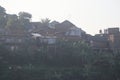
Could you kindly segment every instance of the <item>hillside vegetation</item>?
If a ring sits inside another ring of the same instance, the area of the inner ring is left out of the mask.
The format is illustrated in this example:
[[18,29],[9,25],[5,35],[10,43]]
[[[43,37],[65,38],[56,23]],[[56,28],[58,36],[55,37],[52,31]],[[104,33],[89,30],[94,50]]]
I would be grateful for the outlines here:
[[31,46],[27,44],[22,45],[24,46],[15,51],[10,51],[3,46],[5,45],[0,45],[0,80],[119,80],[120,78],[120,64],[119,58],[120,60],[120,53],[114,53],[114,54],[111,52],[96,52],[92,51],[90,47],[86,44],[83,42],[81,42],[61,41],[55,45],[41,45],[41,47],[33,48],[29,47]]

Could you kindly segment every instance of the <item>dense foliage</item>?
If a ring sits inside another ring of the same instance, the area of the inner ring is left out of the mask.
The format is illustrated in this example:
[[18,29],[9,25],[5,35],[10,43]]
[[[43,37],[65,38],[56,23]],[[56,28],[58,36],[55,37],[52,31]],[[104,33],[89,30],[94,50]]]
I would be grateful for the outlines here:
[[0,79],[3,80],[27,80],[25,79],[34,80],[76,80],[119,80],[120,78],[120,63],[119,58],[120,60],[120,54],[118,53],[113,53],[108,51],[104,51],[96,52],[92,51],[90,47],[82,41],[77,42],[65,41],[60,41],[60,42],[54,45],[44,45],[46,44],[37,45],[33,47],[32,48],[30,44],[24,44],[18,49],[14,51],[11,51],[7,49],[2,44],[0,47]]
[[20,29],[25,30],[23,29],[28,29],[28,28],[30,25],[30,21],[32,17],[33,16],[29,13],[25,12],[19,12],[19,14],[18,15],[14,14],[7,14],[5,9],[4,8],[0,6],[0,28],[2,29],[11,30]]

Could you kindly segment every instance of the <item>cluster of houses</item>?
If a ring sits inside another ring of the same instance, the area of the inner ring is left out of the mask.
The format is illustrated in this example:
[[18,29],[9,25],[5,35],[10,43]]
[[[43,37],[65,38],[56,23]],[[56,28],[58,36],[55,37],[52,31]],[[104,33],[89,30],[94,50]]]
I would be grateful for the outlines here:
[[36,22],[38,23],[34,22],[30,23],[32,24],[32,28],[34,29],[30,30],[34,38],[40,38],[38,39],[42,40],[42,42],[47,42],[49,44],[53,44],[58,40],[73,40],[73,41],[77,40],[77,41],[82,39],[82,35],[86,34],[85,31],[84,31],[80,28],[76,27],[75,25],[70,22],[66,20],[67,21],[65,21],[61,23],[60,23],[56,21],[51,22],[48,26],[43,26],[42,23]]
[[8,31],[4,29],[0,29],[0,44],[5,44],[10,47],[12,48],[10,49],[18,48],[16,47],[30,41],[35,41],[39,43],[37,44],[41,43],[45,43],[50,45],[53,44],[54,44],[59,40],[64,40],[69,41],[67,40],[76,41],[80,41],[82,40],[89,44],[93,49],[120,49],[120,33],[119,28],[109,28],[105,30],[104,31],[103,33],[101,29],[100,32],[100,34],[96,34],[95,36],[92,36],[88,34],[80,28],[79,28],[70,22],[71,21],[66,20],[61,23],[60,23],[56,21],[50,22],[47,26],[42,24],[41,22],[32,22],[30,23],[30,27],[25,30],[21,29],[17,28],[19,29],[13,29],[15,30]]

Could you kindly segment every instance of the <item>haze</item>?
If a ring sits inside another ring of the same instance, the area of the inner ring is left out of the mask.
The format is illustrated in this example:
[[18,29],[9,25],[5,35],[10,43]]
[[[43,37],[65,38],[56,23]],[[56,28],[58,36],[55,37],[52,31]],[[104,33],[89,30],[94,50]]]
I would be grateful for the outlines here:
[[68,20],[72,22],[72,23],[86,31],[86,32],[90,34],[94,34],[98,33],[100,29],[105,29],[109,27],[120,27],[120,0],[0,0],[0,5],[6,9],[7,11],[7,13],[16,14],[17,14],[21,11],[23,11],[31,13],[33,17],[32,20],[33,21],[39,21],[43,18],[48,18],[52,20],[52,21],[55,20],[61,22],[67,19]]

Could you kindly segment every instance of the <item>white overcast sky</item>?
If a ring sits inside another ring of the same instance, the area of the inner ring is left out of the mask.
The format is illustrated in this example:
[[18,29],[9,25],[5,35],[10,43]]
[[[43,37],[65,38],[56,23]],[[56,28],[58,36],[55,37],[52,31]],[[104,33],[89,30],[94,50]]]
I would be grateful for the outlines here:
[[52,21],[55,20],[61,22],[67,19],[68,21],[69,19],[72,23],[86,31],[86,32],[90,34],[94,34],[98,33],[100,29],[105,29],[109,27],[120,27],[120,0],[0,0],[0,5],[6,9],[7,13],[13,14],[17,14],[21,11],[23,11],[31,13],[33,17],[32,20],[35,21],[39,21],[43,18],[48,18],[52,20]]

